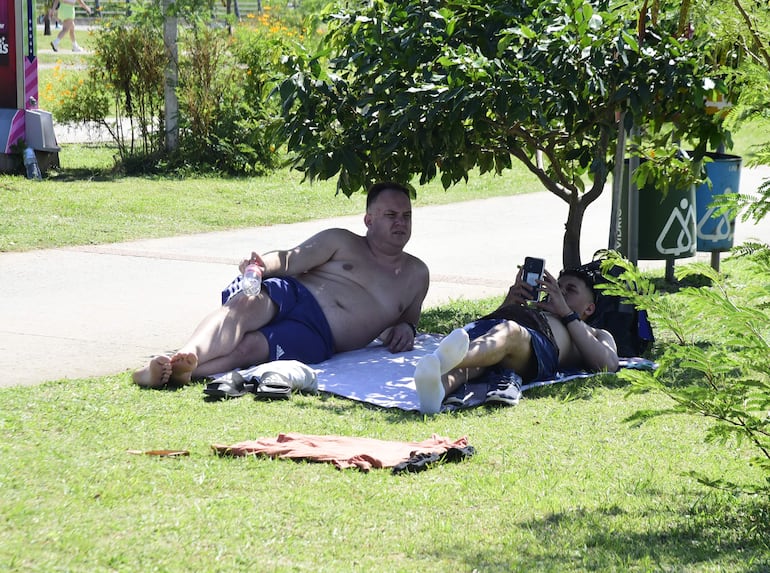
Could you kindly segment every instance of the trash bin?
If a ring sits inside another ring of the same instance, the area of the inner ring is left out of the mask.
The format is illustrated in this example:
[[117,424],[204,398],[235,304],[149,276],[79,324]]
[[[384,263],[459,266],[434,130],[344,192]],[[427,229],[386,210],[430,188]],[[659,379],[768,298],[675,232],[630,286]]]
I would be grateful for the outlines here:
[[[638,237],[637,254],[639,260],[667,260],[691,257],[696,255],[696,209],[695,186],[679,190],[670,190],[664,197],[662,191],[649,185],[638,190]],[[628,177],[624,175],[621,190],[618,230],[620,251],[627,256],[629,252],[628,205],[628,194],[629,188]],[[628,160],[626,160],[625,174],[628,174]]]
[[731,193],[738,193],[740,180],[741,157],[720,153],[708,153],[707,156],[713,160],[705,163],[706,174],[711,182],[711,187],[707,182],[696,186],[697,251],[704,252],[726,251],[733,247],[735,226],[735,218],[728,218],[728,214],[724,213],[717,217],[713,217],[714,209],[711,204],[716,196]]

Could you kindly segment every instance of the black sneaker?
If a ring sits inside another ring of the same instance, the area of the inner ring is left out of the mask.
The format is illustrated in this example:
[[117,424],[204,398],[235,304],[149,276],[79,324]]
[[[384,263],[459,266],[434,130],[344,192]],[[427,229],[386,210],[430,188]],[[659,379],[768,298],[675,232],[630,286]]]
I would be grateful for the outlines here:
[[55,42],[52,41],[50,44],[54,52],[58,52],[58,48],[55,43]]

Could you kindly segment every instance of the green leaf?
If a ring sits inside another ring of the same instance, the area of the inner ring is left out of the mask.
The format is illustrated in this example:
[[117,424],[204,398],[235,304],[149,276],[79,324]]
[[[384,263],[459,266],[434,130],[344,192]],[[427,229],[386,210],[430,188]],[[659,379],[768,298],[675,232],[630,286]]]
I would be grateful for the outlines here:
[[525,25],[518,26],[518,31],[524,38],[529,39],[534,39],[538,36],[532,29]]

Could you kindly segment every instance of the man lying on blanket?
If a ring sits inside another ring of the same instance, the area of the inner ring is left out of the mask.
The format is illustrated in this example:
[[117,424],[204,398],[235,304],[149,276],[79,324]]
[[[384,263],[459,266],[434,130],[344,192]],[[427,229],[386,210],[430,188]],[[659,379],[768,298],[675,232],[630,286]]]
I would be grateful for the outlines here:
[[619,364],[615,340],[608,331],[591,327],[583,321],[595,311],[595,296],[592,277],[578,270],[563,270],[558,279],[546,271],[537,288],[530,287],[524,280],[524,272],[521,268],[502,305],[490,314],[454,331],[444,338],[435,352],[420,359],[415,369],[415,381],[422,413],[438,413],[444,398],[466,382],[482,375],[486,368],[497,366],[513,370],[525,380],[554,378],[558,370],[573,368],[615,372]]

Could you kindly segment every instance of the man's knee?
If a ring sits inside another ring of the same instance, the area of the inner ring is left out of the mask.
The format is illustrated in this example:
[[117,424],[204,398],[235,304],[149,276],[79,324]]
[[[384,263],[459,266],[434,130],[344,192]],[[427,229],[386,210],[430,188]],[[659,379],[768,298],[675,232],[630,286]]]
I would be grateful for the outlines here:
[[507,343],[517,345],[524,343],[529,343],[530,339],[530,335],[526,328],[525,328],[516,322],[511,320],[507,320],[501,325],[504,330],[505,339]]
[[501,325],[503,328],[504,347],[506,356],[511,357],[524,357],[529,356],[531,349],[531,336],[527,329],[513,321],[507,321]]
[[226,307],[232,312],[238,313],[246,311],[253,307],[254,299],[251,298],[240,293],[239,292],[236,296],[232,296],[224,305]]
[[256,328],[260,327],[266,324],[276,316],[278,312],[277,305],[265,294],[254,297],[239,295],[230,298],[224,305],[232,315],[236,316],[241,320],[245,320],[249,322],[249,327]]
[[255,364],[260,364],[270,360],[269,344],[265,336],[259,331],[247,333],[233,351],[237,361],[248,365]]

